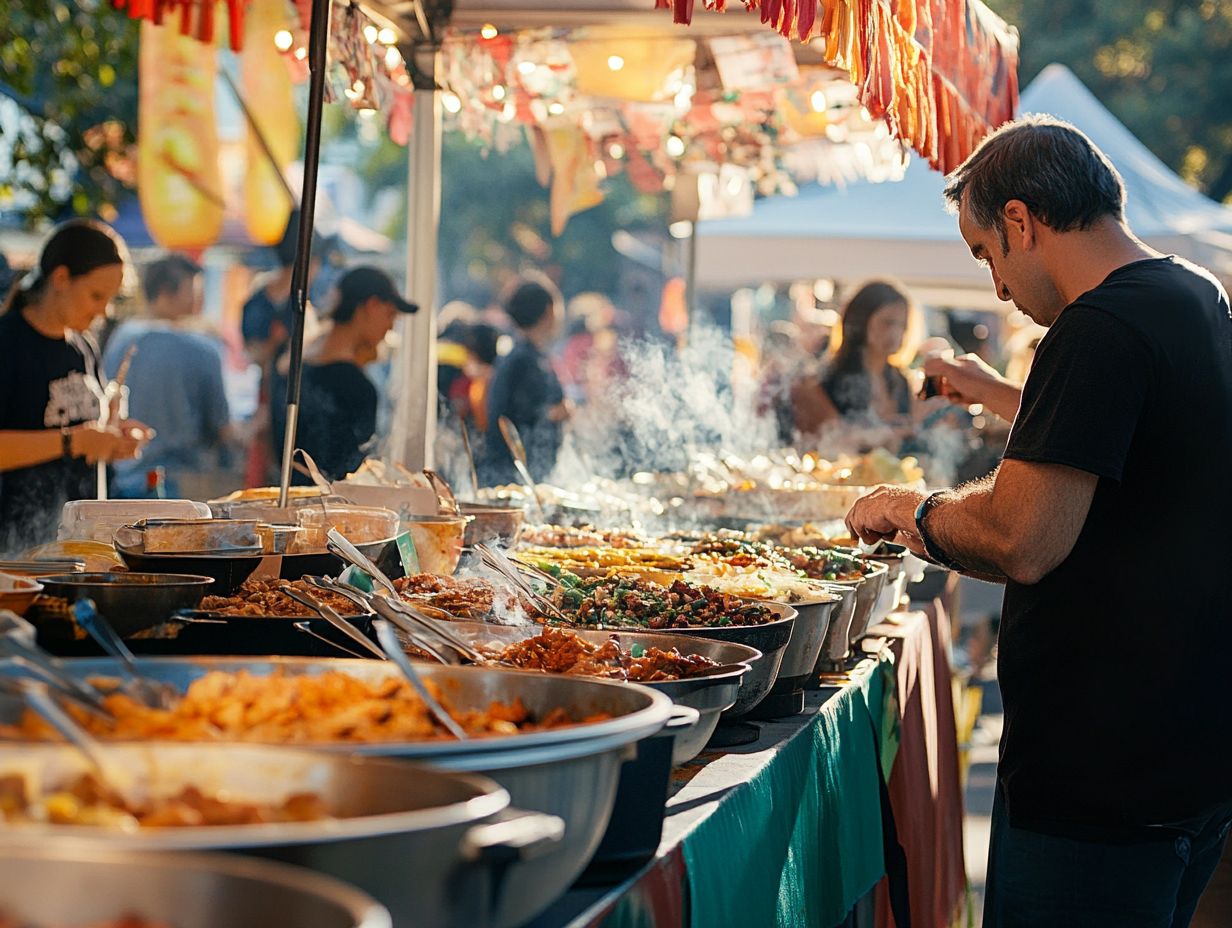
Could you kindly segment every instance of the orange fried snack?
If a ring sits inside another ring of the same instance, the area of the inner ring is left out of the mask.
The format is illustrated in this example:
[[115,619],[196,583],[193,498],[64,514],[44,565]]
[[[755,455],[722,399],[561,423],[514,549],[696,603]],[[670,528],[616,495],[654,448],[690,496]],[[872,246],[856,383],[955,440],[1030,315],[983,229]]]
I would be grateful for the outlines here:
[[[104,702],[116,720],[110,723],[69,706],[78,721],[97,737],[113,740],[233,741],[279,744],[410,742],[453,738],[435,719],[408,681],[392,677],[370,682],[342,672],[332,671],[317,675],[307,675],[212,672],[192,682],[183,698],[170,710],[150,708],[119,692],[108,696]],[[534,720],[518,698],[509,703],[493,702],[483,711],[455,709],[431,679],[424,684],[471,737],[500,736],[577,724],[564,710],[554,710],[541,720]],[[27,740],[61,740],[39,716],[27,711],[18,726],[0,726],[0,737]],[[604,716],[591,716],[581,721],[596,721]]]

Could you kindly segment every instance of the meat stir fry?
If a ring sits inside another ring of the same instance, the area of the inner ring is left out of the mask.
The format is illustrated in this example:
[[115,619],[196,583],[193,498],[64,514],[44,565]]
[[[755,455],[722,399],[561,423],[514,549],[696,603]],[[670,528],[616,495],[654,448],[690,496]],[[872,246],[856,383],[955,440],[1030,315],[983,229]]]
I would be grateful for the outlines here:
[[615,548],[638,547],[647,543],[644,539],[632,532],[609,530],[598,530],[589,526],[577,527],[554,525],[541,525],[525,527],[520,538],[524,545],[560,548],[595,548],[606,546]]
[[525,611],[515,593],[498,587],[483,578],[457,578],[423,573],[392,581],[400,595],[411,603],[424,604],[449,613],[456,618],[481,621],[491,616]]
[[290,597],[284,590],[288,587],[308,593],[317,600],[331,607],[342,615],[355,615],[358,611],[355,605],[344,596],[312,587],[302,581],[290,581],[278,579],[250,580],[244,582],[237,592],[229,596],[208,596],[202,599],[199,609],[222,615],[256,617],[316,617],[317,613]]
[[[194,680],[183,697],[170,709],[150,708],[119,692],[106,696],[105,706],[115,718],[112,723],[72,706],[68,707],[80,724],[98,737],[111,740],[236,741],[277,744],[414,742],[428,740],[447,740],[453,737],[436,719],[408,681],[398,676],[369,681],[336,670],[316,675],[231,673],[216,671]],[[608,716],[596,715],[575,719],[559,706],[536,720],[518,698],[511,703],[494,701],[481,711],[457,709],[434,682],[426,679],[425,686],[471,737],[504,736],[597,721]],[[0,737],[21,740],[61,740],[39,716],[27,711],[18,726],[0,726]]]
[[245,802],[204,793],[196,787],[186,787],[174,795],[137,800],[123,796],[89,772],[52,791],[33,795],[26,777],[19,774],[0,776],[0,819],[10,823],[43,822],[60,825],[82,825],[129,829],[135,827],[148,828],[218,826],[317,821],[328,817],[324,801],[315,793],[296,793],[280,803]]
[[678,580],[667,587],[634,577],[615,575],[604,578],[583,579],[561,572],[561,585],[551,592],[551,601],[577,625],[602,627],[617,626],[657,629],[761,625],[775,620],[777,615],[763,604],[745,601],[706,587],[697,587]]
[[613,635],[600,646],[566,630],[548,627],[540,635],[508,646],[495,655],[495,659],[522,668],[569,675],[594,676],[636,682],[659,682],[676,680],[704,673],[718,665],[715,661],[700,655],[683,655],[675,648],[666,651],[655,647],[647,649],[636,646],[626,650],[617,635]]

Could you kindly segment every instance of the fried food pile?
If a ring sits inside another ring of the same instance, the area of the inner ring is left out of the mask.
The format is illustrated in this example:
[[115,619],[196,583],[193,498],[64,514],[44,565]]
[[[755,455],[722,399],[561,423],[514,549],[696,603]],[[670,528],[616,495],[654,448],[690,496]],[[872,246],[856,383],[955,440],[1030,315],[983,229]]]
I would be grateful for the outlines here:
[[287,587],[310,594],[316,600],[331,607],[341,615],[353,615],[358,613],[356,606],[344,596],[312,587],[303,581],[290,581],[279,579],[250,580],[244,582],[236,592],[229,596],[207,596],[201,601],[199,609],[222,615],[256,617],[317,617],[317,613],[300,603],[284,592]]
[[[81,725],[98,737],[109,740],[238,741],[270,744],[355,743],[390,743],[450,739],[454,738],[435,718],[409,682],[397,676],[369,682],[336,670],[314,675],[232,673],[214,671],[192,682],[182,699],[170,710],[146,707],[120,692],[107,696],[104,704],[114,717],[113,723],[72,706],[68,707]],[[457,709],[433,681],[424,680],[431,693],[471,737],[504,736],[602,720],[607,715],[594,715],[575,720],[560,706],[536,720],[518,698],[509,703],[494,701],[481,711]],[[41,718],[27,710],[18,726],[0,726],[0,737],[21,740],[61,740]]]
[[539,635],[508,646],[496,655],[496,659],[523,668],[570,675],[596,676],[642,683],[671,681],[703,673],[719,665],[715,661],[700,655],[682,655],[674,648],[667,651],[657,648],[623,648],[618,635],[613,635],[603,644],[596,644],[564,629],[546,628]]
[[295,793],[280,803],[247,802],[205,793],[191,785],[170,796],[136,799],[123,796],[91,773],[85,773],[51,791],[35,793],[26,777],[19,774],[0,775],[0,820],[12,823],[42,822],[60,825],[85,825],[124,829],[141,828],[219,826],[317,821],[328,817],[324,801],[315,793]]
[[460,578],[422,573],[392,581],[401,596],[411,603],[431,606],[461,619],[482,621],[495,615],[505,615],[525,611],[525,606],[512,591],[497,588],[491,581],[476,577]]

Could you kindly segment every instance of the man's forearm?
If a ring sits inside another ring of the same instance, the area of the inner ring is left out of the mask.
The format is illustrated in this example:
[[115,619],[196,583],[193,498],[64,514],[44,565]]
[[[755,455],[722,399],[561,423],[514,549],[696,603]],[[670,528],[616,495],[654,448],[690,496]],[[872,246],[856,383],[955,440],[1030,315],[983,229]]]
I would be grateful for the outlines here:
[[987,409],[1008,422],[1013,422],[1017,415],[1021,401],[1022,387],[1008,380],[1001,379],[990,385],[987,397],[982,398],[982,403]]
[[947,492],[940,502],[926,517],[925,526],[932,544],[964,568],[964,573],[989,582],[1004,582],[1006,576],[994,553],[999,549],[992,534],[993,521],[990,507],[995,479],[995,473]]

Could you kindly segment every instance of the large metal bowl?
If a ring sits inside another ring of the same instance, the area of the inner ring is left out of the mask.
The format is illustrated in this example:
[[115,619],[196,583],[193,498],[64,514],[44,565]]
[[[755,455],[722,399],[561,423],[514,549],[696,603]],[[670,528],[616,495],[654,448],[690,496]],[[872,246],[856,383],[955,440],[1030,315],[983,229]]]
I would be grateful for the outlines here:
[[[718,725],[721,713],[735,705],[745,677],[763,657],[755,648],[731,642],[654,632],[567,629],[587,641],[601,645],[616,634],[624,647],[640,646],[645,648],[676,649],[685,655],[701,655],[721,665],[745,665],[720,674],[712,674],[684,679],[640,684],[668,695],[674,703],[697,709],[700,715],[697,725],[684,728],[676,738],[673,750],[673,765],[681,765],[700,753]],[[473,622],[453,622],[449,629],[478,647],[487,644],[506,646],[538,635],[543,629],[536,625],[506,626]]]
[[101,573],[74,573],[49,576],[41,579],[45,595],[65,599],[71,604],[84,597],[92,599],[101,613],[122,637],[159,624],[178,610],[194,608],[207,593],[214,582],[213,578],[198,573],[138,572],[105,572]]
[[[577,717],[607,713],[610,719],[563,728],[504,737],[375,744],[323,743],[315,747],[343,752],[416,759],[449,769],[488,774],[508,791],[517,808],[559,816],[565,823],[565,838],[553,852],[511,866],[506,892],[498,902],[492,922],[498,928],[511,928],[532,918],[573,882],[593,856],[611,815],[622,762],[636,742],[659,731],[673,711],[669,697],[634,684],[468,667],[424,666],[419,667],[420,676],[434,681],[459,710],[486,708],[493,700],[520,700],[531,713],[540,717],[557,707],[566,707]],[[212,671],[316,674],[339,670],[363,679],[382,680],[400,673],[391,663],[367,660],[143,658],[137,662],[141,674],[185,688],[192,681]],[[102,659],[67,659],[61,665],[75,677],[119,676],[117,663]],[[20,667],[0,664],[0,673],[21,673]]]
[[834,583],[830,588],[841,597],[841,602],[831,618],[813,673],[806,685],[810,688],[817,688],[820,684],[818,676],[823,672],[842,667],[850,652],[849,636],[857,605],[857,597],[860,581],[842,584]]
[[848,637],[848,644],[854,646],[862,639],[867,629],[872,623],[874,613],[884,587],[888,569],[884,563],[866,563],[865,576],[861,580],[849,581],[831,581],[840,586],[851,585],[856,587],[856,606]]
[[525,509],[521,506],[459,501],[459,508],[462,514],[474,518],[465,526],[464,545],[469,548],[480,542],[511,547],[516,544],[520,536],[525,518]]
[[721,722],[728,723],[744,718],[764,699],[777,679],[796,619],[796,611],[793,607],[778,603],[767,602],[762,604],[780,617],[776,620],[762,625],[740,626],[720,626],[665,630],[660,633],[675,636],[686,636],[738,643],[760,650],[763,656],[744,678],[735,704],[721,714]]
[[826,599],[817,599],[791,604],[797,613],[789,643],[785,652],[771,693],[787,693],[802,688],[815,667],[833,616],[843,604],[843,596],[837,592],[827,594]]
[[882,541],[873,553],[864,556],[865,560],[884,564],[887,568],[886,578],[877,603],[874,608],[869,625],[876,625],[885,619],[888,614],[897,608],[902,598],[907,582],[907,573],[906,562],[909,552],[906,546]]
[[[563,824],[554,817],[506,813],[510,796],[494,782],[483,777],[438,771],[400,761],[246,744],[151,743],[108,745],[102,749],[109,768],[125,772],[121,787],[139,795],[171,796],[190,786],[250,801],[278,803],[298,791],[320,795],[331,818],[323,821],[256,825],[154,828],[129,831],[97,827],[40,824],[4,826],[4,841],[40,847],[49,841],[70,839],[123,850],[171,851],[230,850],[301,865],[360,887],[390,908],[397,926],[487,925],[505,873],[504,858],[532,847],[541,849],[559,837]],[[18,772],[55,787],[91,769],[78,750],[51,744],[0,745],[0,773]],[[494,825],[499,815],[508,823]]]
[[15,847],[0,843],[0,910],[20,923],[40,926],[97,924],[102,919],[133,915],[181,928],[269,928],[274,925],[302,928],[391,928],[389,913],[367,895],[334,879],[287,865],[220,854],[167,854],[130,852],[88,844],[56,842],[53,846]]
[[[300,553],[276,555],[174,554],[150,554],[117,543],[116,549],[129,570],[153,573],[174,573],[203,575],[213,578],[214,583],[207,592],[222,596],[232,595],[250,576],[262,571],[258,576],[276,576],[286,580],[298,580],[305,574],[338,576],[347,565],[340,557],[328,552]],[[357,548],[372,560],[391,578],[402,577],[403,571],[396,540],[389,539],[381,541],[355,544]]]

